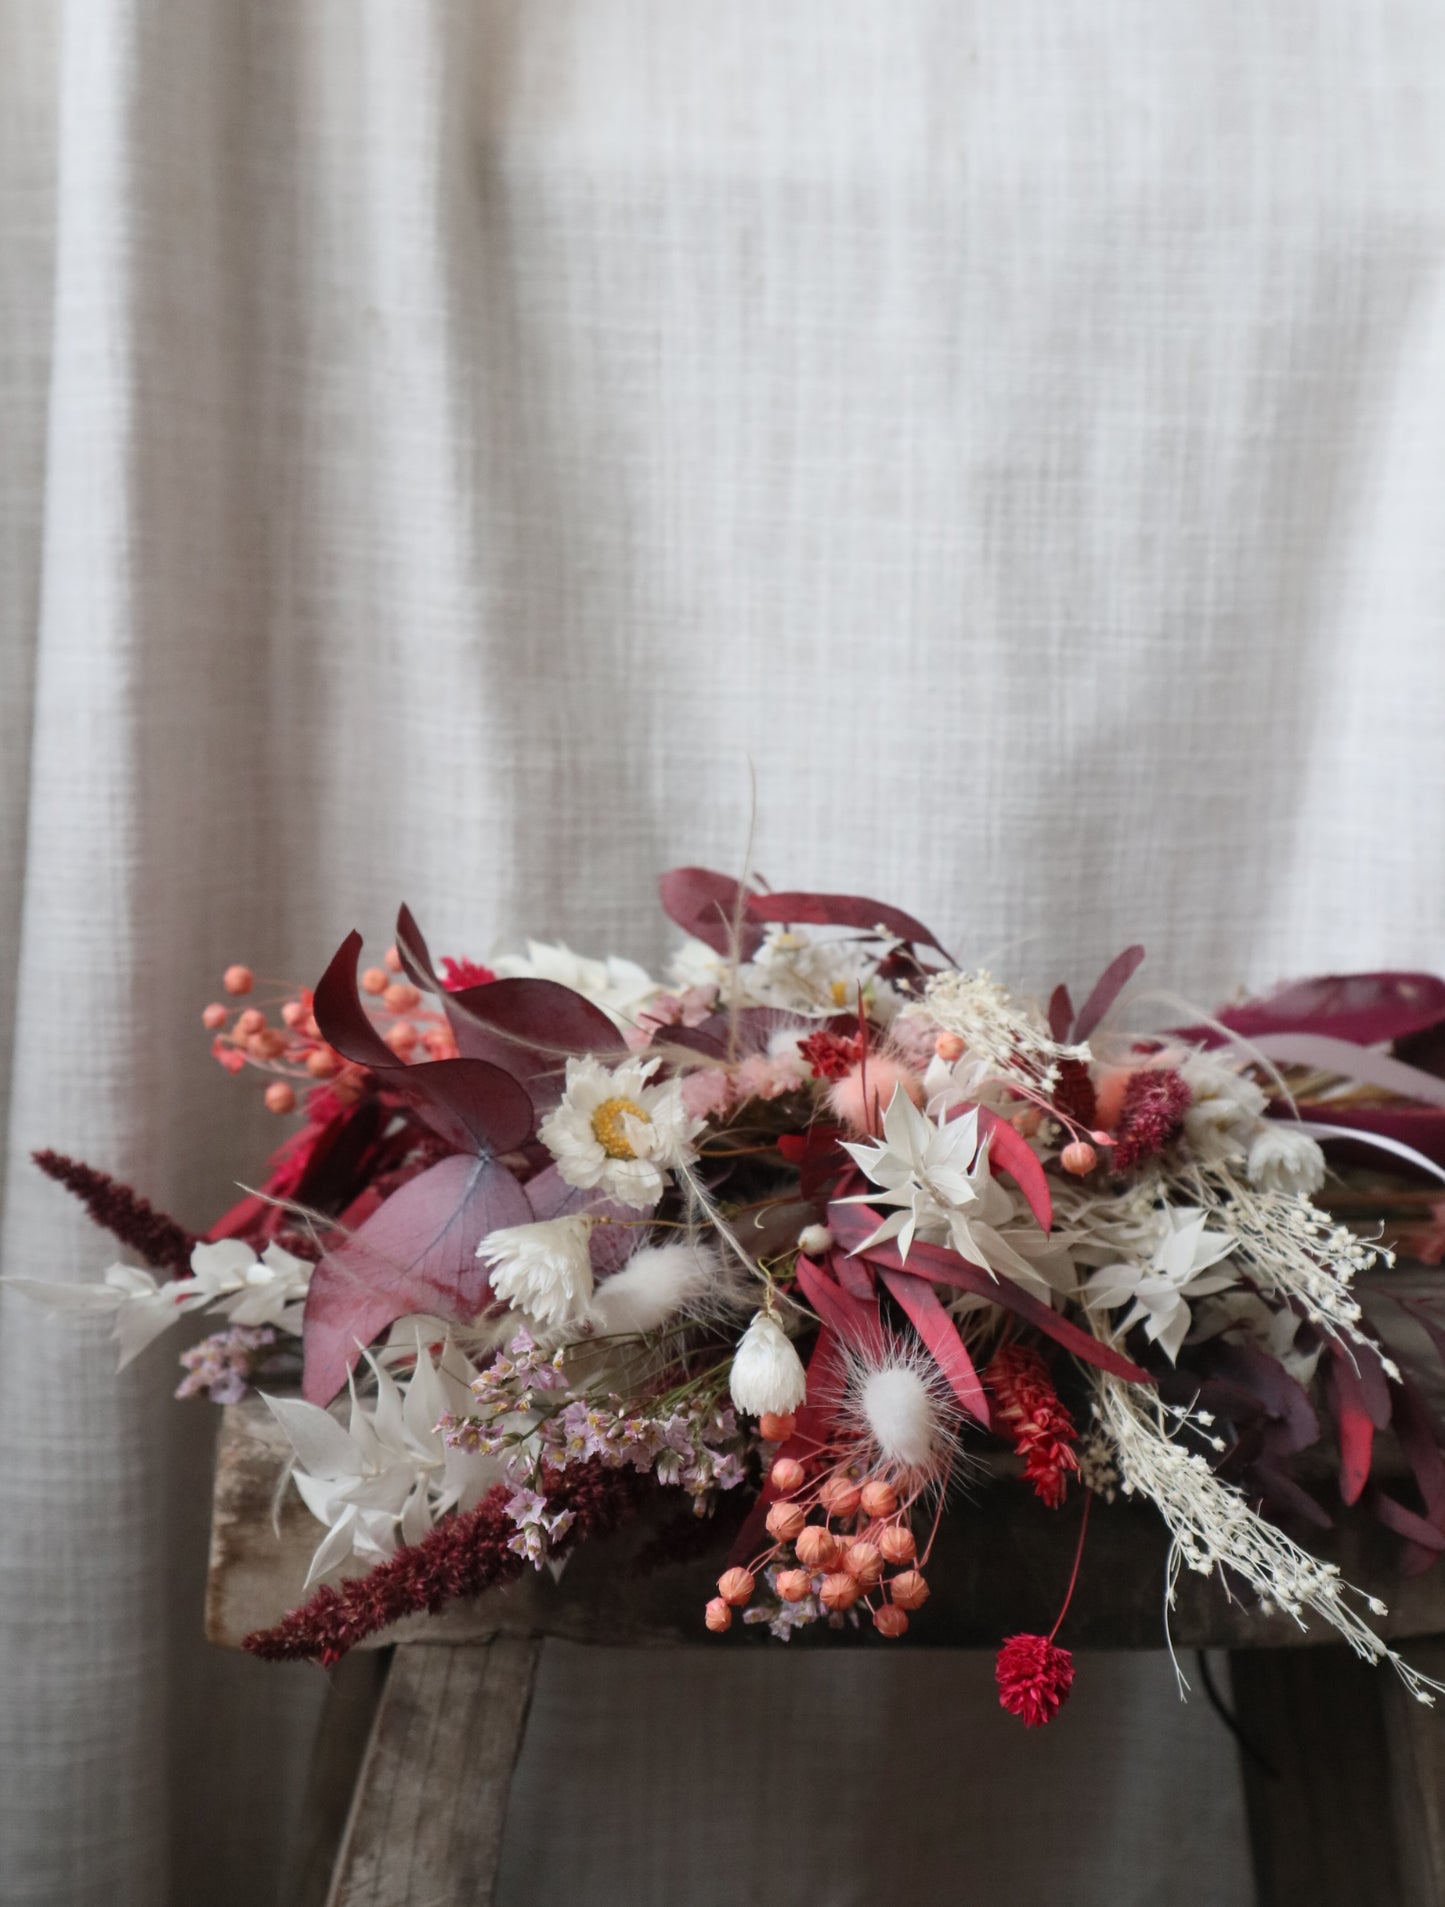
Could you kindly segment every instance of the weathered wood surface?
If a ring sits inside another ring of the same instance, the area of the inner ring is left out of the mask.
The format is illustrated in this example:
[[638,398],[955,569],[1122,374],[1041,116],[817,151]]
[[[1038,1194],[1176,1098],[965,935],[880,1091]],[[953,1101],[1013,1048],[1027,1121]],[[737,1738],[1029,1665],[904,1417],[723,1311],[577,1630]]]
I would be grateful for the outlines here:
[[297,1854],[287,1876],[283,1907],[325,1907],[330,1898],[338,1850],[351,1817],[358,1778],[370,1744],[391,1661],[390,1651],[355,1651],[331,1671],[326,1699],[318,1724],[308,1778]]
[[[731,1527],[720,1520],[705,1554],[637,1574],[630,1564],[657,1526],[641,1522],[612,1539],[580,1547],[557,1582],[546,1569],[466,1604],[396,1625],[369,1646],[405,1641],[452,1643],[502,1636],[545,1636],[623,1646],[665,1646],[688,1643],[724,1648],[766,1639],[766,1628],[737,1625],[725,1641],[706,1637],[700,1615],[729,1543]],[[1046,1512],[1002,1465],[972,1486],[971,1501],[954,1503],[944,1521],[929,1574],[934,1594],[916,1620],[907,1646],[996,1647],[1002,1634],[1051,1627],[1068,1578],[1077,1530],[1077,1511]],[[218,1453],[206,1617],[208,1637],[221,1646],[238,1647],[247,1632],[270,1625],[304,1598],[304,1578],[322,1529],[289,1488],[272,1514],[286,1453],[284,1438],[260,1400],[252,1398],[224,1410]],[[1166,1544],[1162,1523],[1151,1506],[1123,1500],[1094,1509],[1086,1560],[1063,1639],[1077,1649],[1161,1648]],[[1399,1543],[1367,1516],[1344,1512],[1337,1528],[1310,1544],[1340,1563],[1348,1580],[1381,1596],[1390,1608],[1378,1628],[1392,1638],[1445,1633],[1445,1565],[1412,1581],[1399,1580],[1393,1564]],[[1228,1600],[1217,1580],[1185,1575],[1170,1628],[1176,1647],[1273,1648],[1331,1641],[1335,1632],[1318,1624],[1303,1632],[1288,1619]],[[878,1642],[867,1628],[827,1634],[825,1645]],[[809,1646],[806,1631],[790,1647]]]
[[483,1645],[399,1649],[393,1658],[358,1780],[325,1907],[490,1907],[494,1895],[510,1781],[522,1740],[542,1643],[535,1640],[502,1637]]
[[[1438,1907],[1444,1896],[1431,1885],[1405,1889],[1403,1871],[1422,1864],[1411,1829],[1396,1833],[1391,1795],[1397,1779],[1414,1780],[1407,1758],[1397,1767],[1388,1750],[1385,1710],[1395,1678],[1387,1668],[1371,1669],[1342,1646],[1307,1650],[1257,1649],[1230,1657],[1235,1717],[1248,1750],[1240,1755],[1258,1907]],[[1417,1711],[1434,1737],[1440,1734],[1439,1716],[1399,1691],[1407,1707]]]

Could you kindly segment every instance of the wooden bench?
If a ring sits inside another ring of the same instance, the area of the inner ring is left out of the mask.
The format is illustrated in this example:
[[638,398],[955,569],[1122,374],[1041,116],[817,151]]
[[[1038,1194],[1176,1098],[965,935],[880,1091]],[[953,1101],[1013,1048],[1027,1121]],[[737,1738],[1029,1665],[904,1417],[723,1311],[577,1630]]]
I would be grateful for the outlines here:
[[[305,1842],[290,1907],[482,1907],[493,1899],[510,1779],[522,1738],[542,1643],[548,1636],[607,1647],[773,1647],[784,1675],[789,1654],[812,1644],[806,1633],[783,1651],[761,1629],[737,1625],[725,1640],[704,1637],[700,1616],[728,1540],[722,1529],[708,1554],[637,1573],[632,1562],[653,1531],[642,1521],[607,1542],[580,1547],[557,1581],[544,1569],[470,1603],[400,1624],[333,1670],[309,1785]],[[1228,1601],[1217,1581],[1185,1575],[1170,1628],[1177,1651],[1228,1651],[1260,1907],[1438,1907],[1445,1899],[1445,1712],[1414,1703],[1388,1669],[1367,1669],[1323,1631]],[[905,1642],[883,1642],[868,1628],[816,1637],[818,1647],[995,1649],[1007,1633],[1051,1627],[1071,1566],[1077,1519],[1046,1514],[1016,1482],[1017,1464],[1002,1458],[980,1473],[970,1505],[944,1520],[930,1576],[936,1591]],[[287,1446],[262,1402],[251,1398],[222,1413],[207,1602],[207,1636],[230,1649],[298,1603],[320,1529],[292,1490],[273,1513]],[[1095,1508],[1085,1571],[1062,1638],[1074,1650],[1161,1648],[1166,1536],[1153,1508],[1123,1499]],[[1426,1673],[1445,1678],[1445,1566],[1407,1583],[1393,1579],[1394,1540],[1369,1518],[1349,1515],[1320,1549],[1391,1606],[1379,1627]]]

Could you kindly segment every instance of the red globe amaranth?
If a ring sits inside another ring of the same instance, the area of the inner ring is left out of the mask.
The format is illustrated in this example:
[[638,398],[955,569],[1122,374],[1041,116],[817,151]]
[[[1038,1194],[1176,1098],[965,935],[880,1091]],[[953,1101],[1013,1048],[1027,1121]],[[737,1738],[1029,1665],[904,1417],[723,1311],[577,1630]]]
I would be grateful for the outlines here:
[[1070,1413],[1057,1396],[1045,1363],[1038,1350],[1018,1342],[1002,1346],[983,1372],[984,1383],[992,1402],[995,1426],[1012,1439],[1016,1452],[1025,1458],[1025,1478],[1045,1505],[1059,1509],[1065,1500],[1068,1476],[1079,1469],[1073,1446],[1078,1436]]
[[1134,1072],[1128,1080],[1116,1135],[1117,1142],[1109,1159],[1110,1170],[1125,1173],[1144,1160],[1158,1155],[1178,1137],[1192,1101],[1191,1091],[1179,1073],[1172,1069],[1147,1069]]
[[1006,1711],[1019,1717],[1027,1727],[1043,1726],[1052,1720],[1068,1697],[1075,1677],[1071,1653],[1039,1635],[1019,1634],[1005,1640],[997,1656],[996,1673],[1000,1704]]

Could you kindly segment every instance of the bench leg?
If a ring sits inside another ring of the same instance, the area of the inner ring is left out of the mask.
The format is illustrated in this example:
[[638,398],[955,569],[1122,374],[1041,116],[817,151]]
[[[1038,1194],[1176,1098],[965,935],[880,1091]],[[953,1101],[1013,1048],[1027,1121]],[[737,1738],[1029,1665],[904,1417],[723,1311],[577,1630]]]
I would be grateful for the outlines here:
[[542,1644],[539,1640],[498,1638],[486,1644],[410,1645],[397,1647],[361,1768],[326,1907],[490,1907],[494,1897],[508,1792],[525,1725]]
[[[1414,1702],[1387,1667],[1370,1668],[1342,1647],[1311,1646],[1291,1649],[1238,1651],[1230,1656],[1235,1711],[1242,1735],[1260,1757],[1241,1757],[1259,1907],[1438,1907],[1445,1898],[1445,1715]],[[1410,1660],[1428,1674],[1440,1675],[1445,1642],[1406,1644]]]
[[307,1781],[297,1855],[284,1895],[287,1907],[326,1907],[338,1847],[346,1827],[361,1765],[369,1741],[391,1659],[391,1650],[357,1651],[350,1654],[330,1673],[328,1690],[318,1724]]

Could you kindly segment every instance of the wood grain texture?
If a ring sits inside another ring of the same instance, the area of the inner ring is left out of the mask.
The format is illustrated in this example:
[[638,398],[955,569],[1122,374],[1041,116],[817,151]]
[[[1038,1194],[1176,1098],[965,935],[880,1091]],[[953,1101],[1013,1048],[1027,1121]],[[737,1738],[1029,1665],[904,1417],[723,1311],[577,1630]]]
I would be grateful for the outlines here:
[[[714,1541],[693,1559],[637,1572],[634,1559],[656,1533],[656,1517],[577,1551],[557,1582],[545,1569],[473,1601],[398,1624],[368,1646],[415,1640],[445,1644],[509,1634],[631,1646],[745,1646],[767,1644],[766,1628],[736,1624],[727,1638],[709,1641],[701,1628],[701,1611],[726,1552],[732,1526],[720,1515]],[[1005,1633],[1050,1626],[1068,1579],[1077,1527],[1075,1508],[1050,1514],[1019,1484],[1013,1459],[995,1462],[944,1521],[929,1574],[934,1591],[906,1646],[995,1647]],[[292,1489],[283,1494],[276,1523],[272,1512],[285,1459],[285,1439],[258,1398],[225,1409],[218,1452],[206,1618],[209,1639],[229,1648],[303,1601],[305,1572],[321,1531]],[[1063,1640],[1078,1649],[1161,1648],[1166,1539],[1158,1514],[1147,1504],[1122,1500],[1095,1510],[1085,1565]],[[1363,1514],[1347,1514],[1318,1548],[1340,1563],[1348,1580],[1376,1592],[1391,1606],[1380,1632],[1395,1638],[1445,1633],[1445,1566],[1408,1582],[1394,1575],[1397,1541]],[[1229,1601],[1216,1581],[1185,1573],[1171,1629],[1177,1647],[1276,1648],[1331,1640],[1335,1632],[1318,1624],[1303,1632],[1288,1619]],[[790,1651],[811,1646],[881,1646],[870,1629],[795,1638]]]
[[1438,1907],[1439,1895],[1409,1896],[1402,1891],[1402,1874],[1410,1851],[1397,1845],[1382,1697],[1394,1679],[1388,1669],[1371,1669],[1342,1646],[1308,1650],[1256,1650],[1232,1655],[1231,1670],[1235,1712],[1241,1733],[1266,1766],[1244,1753],[1241,1763],[1259,1907]]
[[[1415,1701],[1393,1677],[1387,1677],[1381,1692],[1385,1735],[1388,1748],[1395,1833],[1401,1859],[1402,1907],[1438,1907],[1445,1899],[1445,1697],[1432,1710]],[[1412,1664],[1438,1681],[1445,1682],[1445,1638],[1439,1637],[1415,1644],[1409,1653]]]
[[389,1651],[353,1652],[329,1672],[329,1689],[317,1726],[295,1861],[287,1877],[284,1907],[326,1907],[338,1854],[350,1816],[359,1774],[367,1752],[391,1661]]
[[393,1659],[356,1790],[326,1907],[490,1907],[494,1895],[508,1792],[526,1723],[541,1642],[500,1637],[487,1645],[398,1649]]

